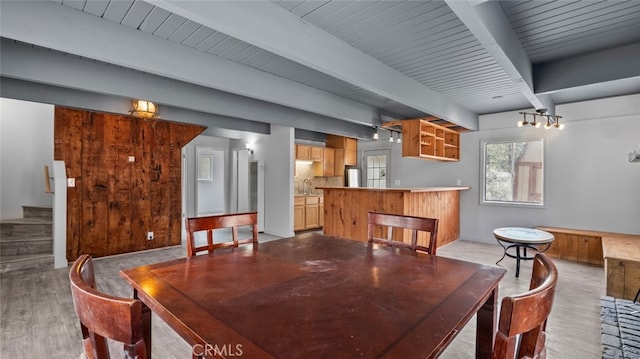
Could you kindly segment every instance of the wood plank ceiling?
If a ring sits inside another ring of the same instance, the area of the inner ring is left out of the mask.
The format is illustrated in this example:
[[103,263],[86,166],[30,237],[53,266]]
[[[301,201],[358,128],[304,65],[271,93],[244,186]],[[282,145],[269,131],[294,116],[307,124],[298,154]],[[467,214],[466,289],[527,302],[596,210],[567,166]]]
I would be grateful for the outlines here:
[[[640,92],[640,63],[628,56],[640,53],[640,1],[491,1],[469,6],[457,1],[281,1],[250,3],[212,2],[208,5],[192,2],[150,1],[109,1],[57,0],[63,5],[218,58],[226,60],[371,107],[388,119],[436,116],[469,129],[477,129],[477,115],[548,105],[552,112],[554,104]],[[229,15],[241,13],[263,17],[276,23],[264,33],[277,33],[278,21],[287,20],[293,15],[301,25],[290,29],[292,41],[300,41],[300,56],[292,53],[286,39],[264,39],[250,29],[251,17],[232,19],[236,26],[225,22],[221,15],[213,14],[216,9],[232,10]],[[578,80],[576,75],[554,78],[553,85],[545,81],[547,72],[555,66],[573,67],[607,51],[618,51],[615,58],[601,57],[597,66],[587,67],[582,71],[599,72],[592,80]],[[381,73],[349,75],[345,69],[357,67],[356,56],[365,60],[362,66],[380,65]],[[606,74],[614,66],[625,67],[614,76]],[[413,99],[410,95],[416,89],[426,91]],[[306,35],[315,43],[303,44]],[[331,61],[344,56],[339,66]],[[546,86],[547,92],[537,90]]]

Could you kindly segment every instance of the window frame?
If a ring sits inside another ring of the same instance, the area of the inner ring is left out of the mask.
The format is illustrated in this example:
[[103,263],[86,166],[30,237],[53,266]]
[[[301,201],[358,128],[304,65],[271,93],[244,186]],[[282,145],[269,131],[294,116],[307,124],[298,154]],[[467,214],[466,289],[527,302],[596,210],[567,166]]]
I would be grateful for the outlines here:
[[[547,141],[545,137],[534,137],[507,138],[497,139],[486,139],[480,141],[480,180],[479,205],[512,207],[535,208],[546,208],[547,204],[547,172],[545,163],[547,162]],[[542,188],[541,201],[540,203],[516,201],[508,201],[486,200],[486,161],[487,157],[486,148],[487,144],[513,143],[518,142],[531,142],[534,141],[542,141]]]

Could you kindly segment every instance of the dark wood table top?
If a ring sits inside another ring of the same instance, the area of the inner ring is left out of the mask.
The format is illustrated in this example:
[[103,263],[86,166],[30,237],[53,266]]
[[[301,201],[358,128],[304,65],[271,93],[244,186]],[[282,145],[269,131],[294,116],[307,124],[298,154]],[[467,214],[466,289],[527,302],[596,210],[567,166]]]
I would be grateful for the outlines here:
[[[138,297],[190,344],[208,345],[228,352],[239,349],[245,357],[311,358],[392,357],[404,358],[435,357],[445,348],[461,328],[485,305],[490,309],[490,316],[483,315],[487,330],[493,330],[495,325],[495,305],[498,283],[505,273],[504,269],[430,255],[412,256],[409,252],[375,245],[369,249],[366,243],[316,234],[305,234],[295,237],[262,243],[255,249],[250,245],[230,250],[220,250],[211,255],[202,255],[124,270],[120,273],[134,288]],[[478,343],[484,346],[484,354],[491,349],[491,343]]]

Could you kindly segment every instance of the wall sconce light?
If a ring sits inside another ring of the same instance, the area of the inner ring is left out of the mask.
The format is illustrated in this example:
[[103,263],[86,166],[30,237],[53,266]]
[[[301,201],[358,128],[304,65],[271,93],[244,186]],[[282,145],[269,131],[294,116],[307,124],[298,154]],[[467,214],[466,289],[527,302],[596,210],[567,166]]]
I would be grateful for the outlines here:
[[132,100],[131,107],[129,113],[134,116],[148,118],[158,117],[159,115],[157,106],[153,102],[145,100]]
[[[518,112],[523,115],[523,120],[517,122],[517,127],[522,127],[529,124],[537,128],[541,127],[544,122],[544,128],[547,129],[554,127],[560,130],[564,129],[564,124],[560,124],[559,120],[562,116],[548,114],[546,109],[539,109],[535,112],[537,113]],[[534,119],[531,122],[527,121],[527,116],[530,116]],[[541,122],[537,121],[539,117],[542,121]]]
[[246,143],[246,148],[250,154],[253,154],[255,149],[255,145],[251,143]]

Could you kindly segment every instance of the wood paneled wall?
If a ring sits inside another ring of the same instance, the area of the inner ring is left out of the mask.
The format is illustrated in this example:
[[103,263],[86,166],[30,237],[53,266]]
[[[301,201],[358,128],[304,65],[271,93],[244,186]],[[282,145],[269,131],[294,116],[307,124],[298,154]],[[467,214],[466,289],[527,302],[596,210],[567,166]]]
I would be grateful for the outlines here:
[[[94,112],[56,107],[54,129],[54,159],[65,161],[68,178],[75,178],[75,188],[67,188],[67,261],[73,261],[81,254],[87,253],[97,257],[181,244],[181,148],[204,130],[203,126],[178,123],[155,119],[143,119],[129,116]],[[147,240],[148,231],[154,232],[154,240]]]

